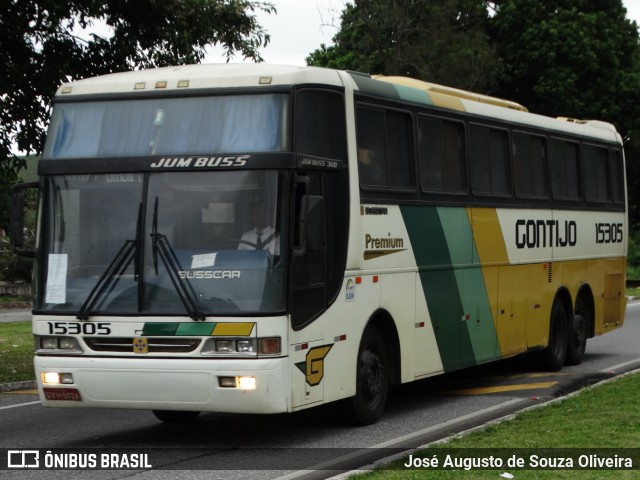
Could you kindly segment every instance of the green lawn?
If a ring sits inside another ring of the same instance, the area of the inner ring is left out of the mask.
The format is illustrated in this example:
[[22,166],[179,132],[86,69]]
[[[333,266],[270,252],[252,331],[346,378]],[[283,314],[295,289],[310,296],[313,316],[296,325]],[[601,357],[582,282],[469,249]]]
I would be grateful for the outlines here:
[[31,322],[12,322],[8,323],[0,323],[0,384],[21,381],[34,380],[33,356],[34,344],[32,333],[32,326]]
[[[640,374],[632,374],[583,391],[563,401],[517,414],[515,419],[490,426],[486,429],[414,453],[413,457],[433,458],[434,453],[444,461],[448,452],[463,458],[478,456],[486,459],[492,455],[516,456],[525,460],[526,469],[508,468],[505,463],[501,469],[444,470],[430,468],[408,469],[403,465],[407,462],[406,457],[379,470],[356,477],[363,480],[427,479],[431,480],[452,479],[474,480],[479,479],[491,479],[500,480],[503,473],[511,474],[515,480],[554,479],[606,479],[627,480],[640,478],[640,383]],[[604,449],[611,449],[606,452],[600,451],[600,456],[632,457],[634,470],[561,470],[542,470],[530,468],[530,454],[542,456],[546,453],[553,458],[575,456],[575,466],[579,456],[590,453],[588,449]],[[541,449],[558,449],[545,451]]]

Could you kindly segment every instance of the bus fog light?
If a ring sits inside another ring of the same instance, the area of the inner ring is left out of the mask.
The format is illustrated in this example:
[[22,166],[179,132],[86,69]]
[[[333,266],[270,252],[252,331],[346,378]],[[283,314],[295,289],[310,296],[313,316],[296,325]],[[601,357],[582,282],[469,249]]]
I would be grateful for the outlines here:
[[73,376],[71,373],[60,373],[59,376],[59,383],[64,384],[72,384],[74,383]]
[[237,388],[245,390],[255,390],[256,388],[256,381],[255,377],[251,376],[243,376],[241,377],[237,377]]
[[219,377],[219,386],[223,388],[236,388],[236,377]]

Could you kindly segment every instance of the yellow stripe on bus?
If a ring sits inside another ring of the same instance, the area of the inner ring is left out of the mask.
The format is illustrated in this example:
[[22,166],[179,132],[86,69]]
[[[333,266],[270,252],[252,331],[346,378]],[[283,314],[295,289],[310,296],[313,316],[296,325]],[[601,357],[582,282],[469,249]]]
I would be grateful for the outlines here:
[[217,323],[210,336],[246,336],[250,335],[255,323],[251,322],[235,322],[231,323]]

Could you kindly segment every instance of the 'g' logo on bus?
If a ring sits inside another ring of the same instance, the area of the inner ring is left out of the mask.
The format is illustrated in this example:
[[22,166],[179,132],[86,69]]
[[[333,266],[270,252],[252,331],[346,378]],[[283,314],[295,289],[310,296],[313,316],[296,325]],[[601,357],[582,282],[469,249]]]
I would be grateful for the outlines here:
[[306,378],[306,382],[311,386],[317,386],[323,378],[324,374],[324,359],[334,345],[330,344],[312,348],[307,354],[305,362],[296,363],[296,365],[305,376]]

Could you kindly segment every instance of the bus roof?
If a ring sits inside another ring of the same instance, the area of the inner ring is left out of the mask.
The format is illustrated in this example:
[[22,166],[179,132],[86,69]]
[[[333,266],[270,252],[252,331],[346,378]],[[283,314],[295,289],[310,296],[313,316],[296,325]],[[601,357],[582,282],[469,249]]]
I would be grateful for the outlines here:
[[379,96],[432,105],[439,108],[469,113],[476,116],[504,121],[509,123],[572,134],[620,144],[622,140],[614,125],[606,122],[594,120],[581,120],[563,117],[554,118],[528,112],[526,108],[518,103],[507,100],[443,86],[405,77],[367,76],[352,74],[353,79],[360,91]]
[[109,74],[63,84],[57,91],[58,96],[67,96],[93,94],[180,90],[195,89],[206,89],[232,87],[254,87],[274,85],[288,85],[308,83],[314,83],[343,86],[338,71],[316,67],[305,67],[259,64],[197,64],[141,70]]
[[379,76],[314,67],[261,64],[197,64],[115,73],[66,83],[59,87],[56,97],[73,97],[77,95],[110,94],[133,92],[168,91],[244,87],[251,87],[304,84],[329,85],[341,87],[348,83],[353,89],[381,97],[420,103],[523,125],[565,132],[621,144],[621,138],[612,124],[599,121],[587,121],[564,118],[557,119],[530,113],[520,104],[507,100],[443,86],[405,77]]

